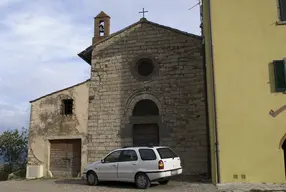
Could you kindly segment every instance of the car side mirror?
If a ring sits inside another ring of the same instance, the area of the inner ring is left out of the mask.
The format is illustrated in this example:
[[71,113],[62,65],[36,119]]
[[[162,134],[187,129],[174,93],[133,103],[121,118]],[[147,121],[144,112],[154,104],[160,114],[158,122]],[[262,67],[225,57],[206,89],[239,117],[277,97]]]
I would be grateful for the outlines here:
[[104,163],[105,162],[104,159],[101,159],[101,163]]

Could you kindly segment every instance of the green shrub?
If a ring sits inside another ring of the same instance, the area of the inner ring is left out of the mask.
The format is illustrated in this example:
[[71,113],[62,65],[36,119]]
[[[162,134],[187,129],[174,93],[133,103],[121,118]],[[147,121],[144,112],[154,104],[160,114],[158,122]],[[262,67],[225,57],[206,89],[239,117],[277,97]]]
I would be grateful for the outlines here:
[[26,169],[21,169],[21,170],[14,172],[15,176],[19,177],[20,178],[25,178],[26,176]]
[[4,181],[8,179],[8,177],[9,173],[5,170],[4,169],[0,170],[0,181]]

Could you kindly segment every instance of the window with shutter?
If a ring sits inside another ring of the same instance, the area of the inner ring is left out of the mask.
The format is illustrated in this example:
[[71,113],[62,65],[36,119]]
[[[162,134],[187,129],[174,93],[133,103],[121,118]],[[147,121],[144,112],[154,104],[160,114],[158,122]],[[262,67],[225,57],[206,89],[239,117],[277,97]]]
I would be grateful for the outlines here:
[[279,7],[280,17],[280,21],[286,21],[286,0],[279,0]]
[[286,81],[285,68],[286,70],[285,65],[285,61],[283,60],[275,60],[277,61],[273,61],[274,67],[275,84],[275,88],[276,92],[282,92],[286,91]]

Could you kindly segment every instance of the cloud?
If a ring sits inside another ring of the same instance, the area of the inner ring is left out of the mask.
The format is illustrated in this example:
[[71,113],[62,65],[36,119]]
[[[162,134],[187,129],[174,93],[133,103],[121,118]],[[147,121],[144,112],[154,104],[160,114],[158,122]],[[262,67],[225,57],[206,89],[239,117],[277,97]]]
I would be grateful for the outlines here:
[[108,0],[84,0],[80,1],[76,0],[50,0],[52,1],[40,0],[27,1],[19,0],[0,0],[0,54],[0,130],[13,128],[28,127],[30,107],[29,101],[46,94],[76,84],[89,78],[90,70],[90,66],[76,55],[91,44],[93,32],[93,17],[102,10],[111,16],[111,33],[119,30],[139,20],[141,16],[138,12],[144,7],[149,11],[146,16],[149,20],[190,32],[196,34],[200,34],[198,8],[188,12],[188,8],[197,3],[197,0],[184,0],[180,1],[160,0],[155,1],[151,0],[142,1],[126,0],[122,1]]
[[[18,103],[18,105],[16,106],[14,106],[9,103],[5,103],[0,101],[0,115],[1,119],[0,123],[0,127],[2,127],[2,129],[0,129],[0,133],[5,130],[8,129],[19,129],[23,127],[24,127],[28,128],[24,125],[28,125],[29,121],[29,108],[27,108],[25,103]],[[15,121],[15,116],[16,118],[17,121]]]
[[0,3],[0,8],[3,7],[5,7],[9,5],[13,5],[13,4],[21,1],[23,0],[1,0]]
[[[13,128],[28,126],[29,108],[30,106],[28,101],[53,91],[75,84],[88,78],[89,74],[89,65],[78,58],[77,53],[89,45],[89,37],[83,35],[90,33],[90,26],[82,24],[75,24],[68,15],[61,14],[61,12],[56,12],[52,3],[44,7],[44,11],[42,2],[38,1],[38,3],[28,5],[23,9],[11,11],[9,14],[2,15],[0,22],[1,29],[0,34],[0,93],[0,129]],[[0,5],[4,6],[3,1]]]

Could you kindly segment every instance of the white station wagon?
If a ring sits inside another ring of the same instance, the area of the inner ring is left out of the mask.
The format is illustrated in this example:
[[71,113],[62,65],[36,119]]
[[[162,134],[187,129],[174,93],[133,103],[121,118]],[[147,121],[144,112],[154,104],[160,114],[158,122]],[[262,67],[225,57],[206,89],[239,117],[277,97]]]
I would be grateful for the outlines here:
[[86,166],[83,173],[82,178],[86,180],[89,185],[97,185],[101,181],[113,181],[132,182],[136,184],[137,188],[141,189],[145,189],[149,187],[152,182],[156,181],[162,184],[167,184],[170,178],[177,175],[182,174],[182,170],[180,157],[171,149],[168,147],[159,146],[157,147],[126,147],[112,151],[106,157],[99,161],[97,161]]

